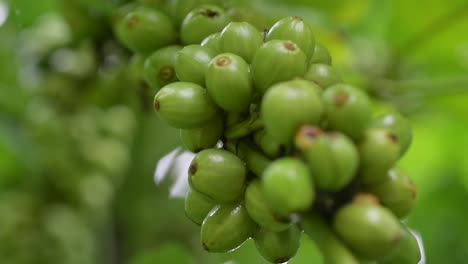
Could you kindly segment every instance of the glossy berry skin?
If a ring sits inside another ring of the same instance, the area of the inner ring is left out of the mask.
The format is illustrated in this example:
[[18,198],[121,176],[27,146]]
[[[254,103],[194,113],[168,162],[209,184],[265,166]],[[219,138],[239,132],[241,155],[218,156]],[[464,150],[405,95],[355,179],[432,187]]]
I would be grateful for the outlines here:
[[344,206],[337,211],[333,220],[333,229],[347,246],[359,257],[366,260],[377,260],[383,258],[397,248],[401,239],[402,235],[399,221],[389,210],[377,204],[367,202],[355,201]]
[[309,61],[313,55],[315,46],[315,40],[311,29],[309,25],[301,18],[296,16],[286,17],[278,21],[271,27],[266,36],[266,41],[275,40],[289,40],[297,44],[301,50],[305,53]]
[[222,8],[212,5],[203,5],[192,10],[184,19],[182,23],[180,32],[180,36],[182,43],[186,45],[193,44],[200,44],[203,39],[212,34],[221,31],[229,22],[229,18]]
[[348,84],[336,84],[326,89],[322,96],[325,108],[325,114],[328,127],[331,129],[340,131],[355,140],[361,139],[365,130],[369,125],[371,120],[372,111],[370,99],[368,97],[364,92]]
[[355,146],[351,140],[343,134],[339,132],[315,133],[318,129],[313,127],[309,129],[307,127],[303,127],[296,138],[296,142],[303,142],[308,140],[307,146],[300,147],[317,187],[322,190],[334,192],[338,191],[350,183],[357,170],[359,162],[359,155]]
[[185,213],[188,218],[198,225],[201,225],[203,221],[209,213],[216,205],[213,201],[204,195],[192,189],[190,189],[185,198],[185,202],[184,207]]
[[191,129],[203,127],[217,114],[218,109],[209,97],[207,91],[202,87],[193,83],[183,82],[174,82],[163,87],[156,95],[154,101],[154,107],[159,116],[170,125],[177,128],[186,129]]
[[246,22],[231,22],[222,30],[219,41],[219,47],[222,52],[233,53],[238,55],[242,57],[247,63],[251,63],[252,60],[258,48],[263,44],[263,40],[262,36],[258,34],[258,30],[253,26]]
[[341,78],[335,68],[325,64],[313,64],[311,65],[310,65],[305,75],[304,74],[304,79],[311,81],[315,83],[321,87],[322,89],[326,89],[328,87],[341,82]]
[[262,190],[271,208],[281,215],[289,215],[290,213],[307,210],[312,204],[315,198],[314,183],[306,165],[299,160],[292,158],[282,158],[274,161],[266,168],[262,176]]
[[210,96],[217,105],[226,111],[235,113],[248,111],[253,93],[254,90],[252,80],[250,73],[249,66],[241,57],[231,53],[223,53],[213,58],[213,59],[210,63],[206,72],[206,87]]
[[292,142],[297,131],[300,127],[306,124],[317,125],[323,113],[323,106],[317,91],[321,89],[316,85],[306,80],[296,80],[280,83],[270,88],[264,96],[262,100],[261,113],[265,126],[266,131],[278,142],[284,144],[288,144]]
[[181,46],[173,45],[175,46],[169,46],[158,50],[151,55],[145,60],[144,67],[144,77],[149,86],[157,92],[162,87],[170,83],[177,81],[175,70],[175,59],[177,54],[180,50]]
[[265,93],[272,85],[298,77],[302,77],[305,73],[307,69],[307,59],[305,54],[294,42],[281,40],[273,40],[265,43],[258,49],[252,61],[251,68],[256,89],[261,93]]
[[221,33],[219,32],[215,33],[214,33],[208,36],[201,42],[201,46],[206,47],[216,52],[216,54],[217,54],[221,53],[220,48],[219,41]]
[[309,63],[312,64],[324,64],[331,65],[332,63],[332,59],[329,52],[327,48],[321,44],[316,42],[314,49],[314,52],[312,58],[311,58]]
[[285,154],[286,150],[286,146],[283,144],[278,143],[273,137],[264,130],[261,130],[254,133],[254,140],[255,144],[259,147],[266,156],[273,159]]
[[215,116],[215,117],[202,127],[193,129],[180,129],[180,138],[184,147],[188,150],[194,152],[198,152],[204,149],[213,148],[221,138],[223,133],[223,121],[219,114]]
[[421,260],[421,256],[419,246],[417,241],[413,234],[405,227],[403,225],[402,230],[402,238],[400,244],[396,250],[387,256],[383,259],[378,262],[381,264],[412,264],[417,263]]
[[117,35],[122,43],[127,47],[134,52],[147,54],[167,45],[174,43],[176,39],[176,33],[171,21],[167,15],[158,10],[146,7],[140,6],[127,14],[123,19],[118,22],[117,31]]
[[196,190],[212,199],[216,202],[221,203],[227,203],[236,201],[241,197],[245,189],[246,169],[242,160],[241,160],[235,155],[225,150],[217,149],[207,149],[198,153],[192,161],[189,170],[189,182],[191,187]]
[[367,130],[363,139],[358,146],[360,157],[360,164],[359,173],[361,178],[361,182],[366,185],[376,184],[385,179],[387,171],[394,166],[395,162],[399,159],[400,147],[397,138],[392,132],[386,129],[376,128]]
[[256,226],[241,203],[237,205],[223,205],[215,207],[208,215],[201,225],[201,241],[204,249],[209,252],[215,252],[219,253],[232,251],[240,246],[250,237],[255,233]]
[[278,232],[283,231],[289,228],[290,224],[289,218],[282,217],[275,213],[270,206],[266,200],[265,196],[261,188],[261,184],[260,180],[256,179],[249,184],[246,190],[244,203],[247,211],[249,215],[260,227],[273,231]]
[[366,190],[378,197],[381,203],[392,211],[397,217],[402,218],[406,217],[411,211],[415,204],[417,192],[415,185],[409,177],[399,169],[391,169],[386,173],[385,178],[380,181],[379,183],[369,186]]
[[268,261],[272,263],[283,263],[289,260],[295,256],[299,247],[300,243],[301,230],[295,225],[291,225],[287,230],[280,232],[275,232],[268,230],[264,229],[260,229],[255,233],[254,238],[255,244],[260,254]]
[[400,152],[400,156],[403,156],[407,151],[411,144],[412,140],[412,131],[410,122],[398,112],[389,112],[379,116],[375,119],[373,123],[373,127],[387,128],[393,132],[397,137],[401,147]]
[[175,68],[177,77],[180,81],[189,82],[195,83],[204,87],[205,85],[205,73],[207,69],[210,62],[216,53],[212,50],[206,47],[198,45],[189,45],[180,50],[176,56],[175,64]]

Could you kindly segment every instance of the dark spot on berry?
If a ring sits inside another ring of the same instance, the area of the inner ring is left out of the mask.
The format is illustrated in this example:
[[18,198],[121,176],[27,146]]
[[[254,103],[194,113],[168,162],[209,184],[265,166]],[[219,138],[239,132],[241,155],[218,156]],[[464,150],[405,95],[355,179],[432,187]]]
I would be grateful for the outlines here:
[[276,259],[273,261],[276,263],[282,263],[286,262],[291,258],[285,257],[281,257]]
[[135,29],[137,25],[139,20],[137,16],[133,16],[128,20],[127,25],[127,26],[129,30],[133,30]]
[[216,11],[208,9],[202,9],[198,12],[202,15],[213,19],[219,16],[219,13]]
[[319,128],[315,127],[307,127],[309,126],[301,128],[301,132],[304,133],[302,134],[308,138],[313,139],[319,137],[322,132]]
[[154,107],[157,112],[159,112],[160,108],[160,103],[157,99],[154,104]]
[[195,162],[191,164],[189,168],[189,173],[190,175],[194,175],[196,173],[198,169],[198,166]]
[[293,16],[292,19],[294,20],[303,21],[302,17],[297,16]]
[[158,76],[160,80],[164,81],[168,81],[172,79],[174,77],[175,73],[175,71],[173,67],[171,66],[163,66],[159,71],[159,72]]
[[387,136],[390,141],[394,143],[398,143],[398,137],[393,133],[388,133]]
[[339,107],[343,105],[347,102],[349,96],[348,95],[346,92],[340,92],[336,94],[334,99],[335,105]]
[[287,41],[283,43],[284,48],[285,48],[290,51],[295,51],[297,48],[296,44],[292,43],[294,42]]
[[232,60],[227,56],[222,56],[218,58],[217,57],[216,64],[217,66],[221,67],[231,64]]
[[400,232],[398,232],[392,239],[392,243],[395,244],[397,244],[401,241],[402,237],[402,233]]

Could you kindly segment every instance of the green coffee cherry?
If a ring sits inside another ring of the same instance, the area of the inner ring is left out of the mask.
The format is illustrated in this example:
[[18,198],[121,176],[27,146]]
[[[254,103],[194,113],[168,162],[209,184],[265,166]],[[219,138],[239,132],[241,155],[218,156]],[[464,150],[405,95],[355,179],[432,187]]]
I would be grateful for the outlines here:
[[308,235],[310,239],[314,241],[317,247],[318,247],[323,258],[324,263],[329,264],[363,264],[363,262],[359,261],[353,253],[337,236],[333,231],[326,221],[320,216],[315,213],[311,213],[304,216],[301,220],[301,225],[304,230],[304,233]]
[[[118,28],[120,21],[122,21],[125,16],[136,8],[140,6],[139,4],[135,3],[128,3],[113,9],[112,10],[110,14],[110,22],[112,25],[112,30],[113,28],[115,34],[118,35],[119,33]],[[120,38],[120,35],[116,37]]]
[[203,5],[192,10],[184,19],[181,26],[180,35],[182,43],[186,45],[193,44],[200,44],[203,39],[212,34],[221,31],[229,22],[229,18],[222,8],[212,5]]
[[[296,137],[296,144],[302,151],[312,176],[313,176],[316,186],[320,189],[333,192],[341,189],[350,183],[358,167],[359,161],[359,157],[358,152],[352,141],[342,133],[336,132],[320,133],[318,128],[305,126],[301,129]],[[306,146],[301,146],[305,141],[309,141]]]
[[332,63],[332,59],[329,52],[327,48],[321,44],[316,42],[313,55],[309,63],[312,64],[324,64],[331,65]]
[[160,48],[174,43],[176,36],[175,30],[168,16],[160,11],[147,7],[140,6],[127,14],[119,23],[117,27],[117,35],[122,43],[131,50],[138,53],[150,53]]
[[253,26],[246,22],[231,22],[222,30],[219,41],[219,47],[222,52],[233,53],[238,55],[242,57],[247,63],[251,62],[257,50],[263,43],[263,38],[258,34],[258,30]]
[[219,41],[221,33],[219,32],[207,36],[201,43],[201,46],[206,47],[216,52],[216,54],[217,54],[221,53],[220,48]]
[[344,206],[337,211],[333,220],[333,226],[334,230],[339,236],[357,255],[357,256],[366,260],[377,260],[383,258],[397,248],[402,237],[402,235],[399,221],[389,210],[373,202],[365,200],[356,200],[351,203]]
[[245,206],[247,211],[250,216],[260,227],[273,231],[278,232],[283,231],[289,228],[290,222],[288,218],[282,217],[276,214],[271,208],[268,204],[261,188],[261,184],[260,180],[256,179],[249,184],[246,190],[245,195]]
[[254,236],[255,244],[260,254],[268,261],[272,263],[283,263],[289,260],[294,257],[299,247],[300,243],[301,230],[295,225],[291,225],[287,230],[280,232],[275,232],[264,229],[259,229]]
[[391,168],[392,168],[399,157],[400,149],[399,143],[397,137],[390,131],[386,129],[377,128],[367,129],[363,140],[359,143],[358,148],[360,155],[360,175],[362,183],[367,185],[379,183],[386,177],[386,172]]
[[189,45],[180,50],[176,56],[175,63],[175,68],[177,77],[180,81],[189,82],[195,83],[202,86],[205,86],[205,73],[211,60],[216,54],[213,50],[199,45]]
[[159,91],[159,89],[168,84],[177,81],[175,70],[175,59],[177,54],[181,47],[176,45],[172,46],[169,46],[158,50],[146,59],[144,66],[144,76],[146,81],[154,90]]
[[410,178],[399,169],[391,169],[386,174],[384,179],[377,184],[369,186],[366,190],[377,196],[382,204],[391,210],[397,217],[402,218],[408,215],[414,206],[416,199],[417,190],[415,185]]
[[286,150],[286,145],[278,143],[273,137],[264,130],[260,130],[255,133],[254,134],[254,141],[257,146],[262,150],[264,154],[270,158],[276,158],[281,156],[285,154]]
[[314,183],[306,165],[299,160],[292,158],[282,158],[274,161],[266,168],[262,176],[262,190],[268,203],[272,209],[282,215],[288,215],[293,212],[308,210],[315,198]]
[[208,215],[203,222],[201,228],[201,240],[204,250],[211,252],[226,252],[234,250],[243,244],[245,240],[246,240],[254,234],[256,228],[255,224],[249,216],[243,205],[239,204],[240,205],[222,205],[214,208]]
[[184,208],[186,216],[196,224],[201,225],[203,221],[211,210],[217,205],[210,199],[204,195],[192,189],[190,189],[185,198],[185,204]]
[[154,101],[154,106],[160,117],[170,125],[177,128],[188,129],[199,128],[204,126],[217,114],[218,109],[209,97],[206,89],[196,84],[185,82],[174,82],[163,87],[156,95]]
[[216,202],[223,203],[233,202],[239,199],[245,190],[246,169],[242,160],[241,160],[235,155],[225,150],[217,149],[207,149],[198,153],[193,160],[189,168],[189,182],[192,188],[207,196]]
[[231,53],[223,53],[213,58],[213,59],[210,63],[206,72],[206,86],[209,94],[215,103],[221,108],[228,112],[244,112],[248,111],[253,93],[253,89],[252,80],[250,74],[249,66],[241,57]]
[[183,146],[187,149],[193,152],[198,152],[204,149],[210,148],[214,147],[221,138],[223,133],[223,121],[220,115],[216,115],[213,119],[208,122],[205,126],[199,128],[191,129],[184,129],[180,130],[180,136]]
[[266,131],[279,143],[287,144],[292,142],[297,131],[300,127],[306,124],[317,125],[321,118],[323,111],[322,103],[317,92],[320,88],[316,85],[306,80],[296,80],[280,83],[271,87],[262,99],[261,114],[264,121]]
[[175,24],[179,26],[181,25],[184,19],[190,12],[191,11],[196,8],[203,4],[216,5],[220,4],[220,0],[170,0],[172,7],[173,19],[175,20]]
[[379,261],[379,264],[414,264],[420,262],[421,256],[419,246],[417,241],[413,234],[405,227],[402,227],[402,238],[400,244],[396,250],[388,256],[387,256],[382,260]]
[[309,66],[309,68],[304,76],[304,79],[311,81],[319,85],[322,89],[326,89],[328,87],[341,82],[341,79],[336,69],[328,65],[324,64],[313,64]]
[[328,125],[331,129],[338,130],[355,140],[360,139],[371,120],[372,110],[370,100],[364,92],[348,84],[336,84],[326,89],[322,96],[325,108],[325,113]]
[[310,27],[301,17],[294,16],[292,17],[286,17],[278,21],[272,26],[268,32],[266,37],[266,41],[275,40],[288,40],[296,43],[299,47],[306,55],[309,61],[313,55],[315,47],[315,40],[312,31]]
[[375,127],[387,128],[394,133],[397,137],[401,147],[400,152],[400,156],[403,156],[406,152],[411,144],[412,140],[412,131],[410,122],[398,112],[389,112],[378,117],[374,120],[373,125]]
[[258,49],[252,61],[251,68],[256,89],[261,93],[265,93],[272,85],[298,77],[303,77],[307,69],[307,59],[305,54],[294,42],[281,40],[273,40],[265,43]]

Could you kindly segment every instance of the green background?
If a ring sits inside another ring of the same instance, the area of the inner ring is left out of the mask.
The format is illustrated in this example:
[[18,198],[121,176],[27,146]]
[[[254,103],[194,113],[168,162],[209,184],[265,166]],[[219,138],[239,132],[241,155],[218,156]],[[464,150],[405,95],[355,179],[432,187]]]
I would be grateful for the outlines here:
[[[227,254],[210,254],[203,252],[199,244],[198,228],[184,216],[182,200],[168,198],[172,179],[168,178],[159,187],[153,184],[153,173],[157,160],[180,144],[176,131],[160,121],[152,111],[142,110],[133,84],[122,82],[106,70],[97,80],[75,82],[60,76],[44,76],[31,65],[41,65],[36,59],[42,54],[61,46],[68,38],[59,32],[63,4],[94,1],[26,0],[2,0],[2,5],[8,8],[8,18],[0,28],[0,256],[5,264],[38,263],[37,247],[45,247],[43,259],[52,264],[124,263],[139,264],[174,263],[264,263],[250,240],[237,251]],[[255,10],[263,15],[267,24],[282,16],[299,14],[313,25],[316,38],[330,49],[334,63],[346,80],[363,88],[383,103],[376,104],[376,113],[386,108],[395,108],[403,112],[412,122],[414,134],[413,145],[398,165],[414,178],[418,188],[417,206],[407,220],[408,224],[422,235],[428,263],[467,263],[468,259],[468,124],[468,4],[461,0],[442,1],[366,0],[322,1],[301,0],[279,1],[256,0],[251,2]],[[106,119],[113,117],[123,131],[123,139],[102,143],[108,135],[86,130],[88,118],[96,113]],[[98,83],[100,91],[84,101],[80,115],[68,115],[76,96],[73,92],[90,83]],[[320,263],[320,256],[313,244],[304,237],[298,256],[289,263]],[[86,166],[95,168],[98,159],[99,170],[89,171],[73,164],[76,143],[69,143],[70,134],[85,140]],[[63,191],[83,183],[82,176],[92,182],[78,197]],[[54,116],[46,108],[55,103],[49,98],[60,98],[64,104]],[[123,117],[121,112],[108,110],[118,102],[125,106]],[[108,8],[105,1],[95,1],[96,10]],[[91,24],[89,28],[99,31],[100,26]],[[96,71],[93,65],[85,65],[89,71]],[[84,130],[74,129],[82,121]],[[48,22],[58,26],[54,30]]]

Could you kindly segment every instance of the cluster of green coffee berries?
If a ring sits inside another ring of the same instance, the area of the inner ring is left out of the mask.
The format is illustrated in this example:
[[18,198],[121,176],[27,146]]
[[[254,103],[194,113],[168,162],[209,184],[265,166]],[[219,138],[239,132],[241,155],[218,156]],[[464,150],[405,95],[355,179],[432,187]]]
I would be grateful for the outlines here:
[[[189,183],[191,188],[186,197],[186,216],[201,226],[201,241],[204,248],[211,252],[228,252],[237,248],[250,238],[254,240],[259,252],[265,259],[274,263],[286,262],[296,254],[302,230],[317,242],[326,263],[417,263],[421,257],[416,239],[401,221],[411,210],[415,201],[416,189],[410,178],[400,171],[395,164],[410,146],[412,135],[408,121],[396,112],[389,112],[373,118],[371,101],[365,92],[342,81],[335,68],[331,67],[331,57],[327,49],[315,40],[310,26],[301,17],[286,17],[276,22],[269,30],[261,31],[247,22],[231,22],[223,9],[212,5],[199,6],[190,11],[182,8],[184,16],[180,16],[176,7],[164,13],[153,8],[130,6],[115,30],[122,42],[135,53],[148,54],[144,68],[145,81],[155,90],[154,107],[160,117],[170,125],[179,129],[182,143],[189,150],[197,153],[189,168]],[[172,45],[179,42],[186,46]]]

